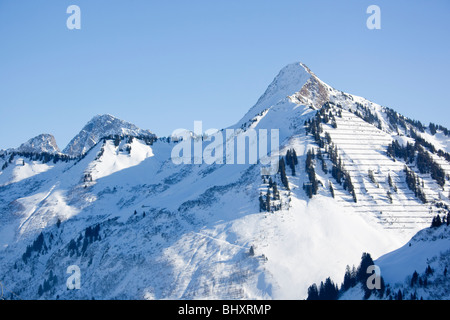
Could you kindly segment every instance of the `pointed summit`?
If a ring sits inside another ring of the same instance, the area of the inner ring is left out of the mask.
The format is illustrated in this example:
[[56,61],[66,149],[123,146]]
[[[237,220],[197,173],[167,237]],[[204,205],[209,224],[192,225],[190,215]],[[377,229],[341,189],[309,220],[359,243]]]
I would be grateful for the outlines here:
[[324,102],[328,100],[328,90],[329,86],[323,82],[304,64],[300,62],[296,62],[288,65],[281,69],[281,70],[268,87],[264,93],[257,102],[238,123],[236,126],[238,127],[244,124],[262,112],[288,99],[292,102],[299,104],[310,105],[319,108]]
[[63,151],[63,153],[73,156],[78,156],[84,154],[104,137],[112,135],[150,136],[156,136],[148,130],[143,130],[128,122],[119,119],[109,114],[95,115],[83,128],[78,135],[74,137]]
[[311,77],[314,76],[310,69],[300,62],[296,62],[288,65],[281,69],[279,73],[268,87],[263,95],[261,96],[256,105],[262,105],[273,104],[284,98],[293,94],[301,90],[302,88]]
[[16,150],[20,152],[37,153],[42,153],[44,152],[53,154],[61,152],[57,145],[56,141],[53,135],[49,134],[41,134],[31,139],[24,143],[18,148]]

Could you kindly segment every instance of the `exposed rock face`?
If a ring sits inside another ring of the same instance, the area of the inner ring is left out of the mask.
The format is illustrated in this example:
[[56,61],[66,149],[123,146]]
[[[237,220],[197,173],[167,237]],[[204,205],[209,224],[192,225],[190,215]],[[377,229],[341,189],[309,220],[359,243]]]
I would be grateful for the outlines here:
[[38,153],[59,153],[60,151],[58,147],[55,139],[53,135],[49,134],[41,134],[29,140],[21,145],[17,150],[21,152]]
[[74,137],[63,151],[63,153],[73,156],[78,156],[85,153],[97,143],[101,138],[112,135],[150,136],[156,136],[148,130],[143,130],[128,122],[119,119],[109,114],[99,115],[92,118],[83,128],[78,135]]

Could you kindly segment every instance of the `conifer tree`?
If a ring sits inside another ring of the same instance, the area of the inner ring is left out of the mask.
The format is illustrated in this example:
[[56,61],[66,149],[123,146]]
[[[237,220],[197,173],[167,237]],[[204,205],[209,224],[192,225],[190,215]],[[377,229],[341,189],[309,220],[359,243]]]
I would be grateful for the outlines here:
[[354,286],[354,281],[352,273],[349,264],[348,266],[347,264],[346,269],[344,276],[344,280],[342,285],[341,288],[344,292],[348,290]]
[[316,284],[314,282],[308,289],[308,295],[306,300],[319,300],[319,292]]
[[357,198],[355,190],[352,190],[351,194],[352,194],[353,201],[356,203],[357,203]]
[[335,195],[333,186],[331,182],[329,182],[329,186],[330,192],[333,198],[335,198]]
[[291,169],[292,175],[295,176],[296,174],[295,167],[297,160],[298,162],[294,149],[289,149],[286,154],[286,163]]
[[259,200],[259,204],[260,212],[266,211],[266,202],[263,197],[262,194],[263,193],[260,193]]
[[282,156],[279,162],[279,170],[282,182],[284,187],[288,190],[290,190],[289,188],[289,184],[288,179],[286,175],[285,168],[285,162],[283,157]]
[[393,201],[392,195],[390,191],[387,191],[387,196],[388,200],[392,205]]
[[432,220],[431,227],[433,228],[437,228],[441,226],[442,224],[442,223],[441,219],[439,215],[435,216]]
[[414,271],[414,272],[411,278],[411,287],[412,287],[417,284],[419,276],[417,272],[418,271]]
[[291,172],[292,176],[296,176],[295,164],[294,166],[293,164],[289,167],[291,167]]
[[272,186],[273,194],[274,201],[275,200],[279,200],[279,193],[276,182],[274,182]]
[[114,138],[114,144],[117,148],[119,146],[120,142],[120,136],[116,135]]
[[370,178],[371,182],[377,186],[378,189],[379,187],[379,185],[375,178],[373,171],[369,169],[368,172],[369,180]]
[[432,275],[434,271],[433,270],[430,266],[431,265],[428,265],[425,271],[425,273],[428,277],[428,275]]
[[374,265],[374,263],[369,253],[363,253],[362,255],[360,264],[357,270],[357,279],[361,284],[365,285],[367,280],[369,276],[367,272],[368,267]]
[[269,212],[271,211],[271,207],[270,194],[270,189],[269,187],[266,195],[266,211]]
[[391,188],[395,185],[394,184],[392,178],[390,174],[388,174],[388,183]]
[[319,292],[319,300],[337,300],[339,292],[338,288],[337,287],[333,282],[329,276],[325,281],[325,283],[321,281]]
[[309,150],[307,153],[305,168],[309,179],[309,183],[307,184],[306,185],[305,190],[309,198],[312,198],[312,196],[317,194],[319,185],[316,175],[314,167],[314,163],[313,161],[315,157],[314,152],[313,150]]
[[294,163],[294,165],[298,165],[298,157],[296,153],[295,149],[292,149],[292,155]]
[[437,128],[435,124],[434,123],[430,123],[429,128],[431,134],[434,135],[436,134],[437,130]]

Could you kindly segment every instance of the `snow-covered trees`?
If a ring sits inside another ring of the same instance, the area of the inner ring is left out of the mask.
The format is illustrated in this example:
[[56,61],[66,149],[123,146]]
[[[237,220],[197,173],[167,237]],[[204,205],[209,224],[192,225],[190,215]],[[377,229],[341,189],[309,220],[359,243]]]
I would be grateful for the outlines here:
[[392,178],[389,172],[388,177],[388,184],[390,188],[391,186],[391,189],[394,185]]
[[437,131],[437,127],[434,123],[430,123],[429,126],[430,133],[433,135],[435,135]]
[[46,292],[50,291],[53,287],[57,285],[58,281],[58,280],[57,276],[53,273],[53,270],[50,270],[49,274],[47,279],[44,280],[43,284],[39,285],[38,292],[38,296],[41,296]]
[[289,188],[289,184],[288,179],[286,173],[285,162],[283,157],[282,156],[279,162],[279,172],[281,177],[281,181],[284,187],[288,190],[290,190]]
[[296,153],[294,149],[289,149],[287,152],[285,157],[280,157],[278,165],[278,170],[277,175],[269,177],[270,176],[262,176],[262,180],[264,184],[268,184],[268,187],[266,193],[260,192],[259,199],[259,208],[260,212],[265,212],[263,211],[271,212],[272,210],[276,211],[281,209],[282,203],[279,189],[276,181],[279,177],[281,183],[285,190],[290,190],[289,183],[286,171],[286,164],[291,168],[292,175],[295,175],[295,168],[298,163],[298,158]]
[[309,198],[312,198],[312,196],[317,194],[318,188],[319,183],[316,177],[316,175],[314,167],[314,161],[315,155],[313,150],[309,150],[307,153],[305,168],[306,172],[308,176],[309,182],[308,184],[305,184],[304,188]]
[[355,286],[356,286],[357,282],[356,277],[356,270],[354,266],[353,267],[351,270],[348,264],[346,267],[345,275],[344,273],[344,279],[341,288],[341,290],[345,292],[346,291]]
[[390,191],[387,191],[386,195],[389,202],[390,203],[391,203],[392,205],[393,201],[392,195]]
[[442,187],[445,185],[445,172],[440,165],[435,162],[428,152],[423,149],[424,148],[419,146],[417,156],[416,163],[420,173],[423,174],[427,173],[431,173],[431,177],[436,181],[436,183]]
[[329,185],[329,189],[332,196],[334,198],[335,196],[333,184],[332,184],[330,180]]
[[266,203],[262,194],[263,193],[260,193],[259,198],[259,208],[260,212],[262,212],[267,211],[266,204]]
[[395,140],[388,146],[387,153],[389,157],[402,159],[407,163],[413,163],[415,156],[415,149],[414,144],[410,143],[407,143],[405,147],[401,146],[399,142]]
[[32,245],[28,245],[25,252],[22,256],[23,261],[27,264],[27,261],[31,256],[33,252],[39,253],[47,250],[47,247],[45,241],[44,234],[41,232],[37,238],[33,241]]
[[298,163],[298,159],[295,149],[289,149],[286,154],[286,164],[291,168],[292,176],[295,176],[296,174],[295,167]]
[[424,192],[421,186],[420,185],[419,179],[415,173],[406,166],[405,165],[404,173],[405,171],[406,178],[406,182],[409,189],[414,192],[415,196],[420,199],[423,203],[427,203],[427,200]]
[[[434,160],[430,154],[430,152],[436,154],[441,157],[446,157],[446,153],[441,150],[437,151],[433,144],[430,143],[424,139],[414,131],[412,129],[411,134],[415,140],[414,144],[408,142],[406,146],[402,146],[397,140],[394,141],[388,146],[387,153],[390,157],[403,159],[407,164],[411,164],[415,161],[418,169],[421,174],[431,173],[431,177],[435,180],[437,184],[443,187],[445,183],[445,172],[439,164]],[[450,160],[450,154],[447,160]],[[428,149],[428,151],[424,149]]]
[[319,148],[317,151],[317,156],[316,154],[317,159],[321,161],[322,172],[323,171],[326,175],[328,172],[328,168],[324,157],[321,151],[320,150]]
[[330,277],[329,277],[324,281],[326,282],[321,282],[319,289],[316,284],[311,285],[308,289],[308,295],[307,300],[337,300],[339,292],[339,289],[337,285],[332,281]]
[[368,175],[371,182],[377,186],[378,189],[379,187],[379,185],[375,178],[373,171],[369,169],[368,171]]
[[364,291],[364,299],[368,299],[374,292],[381,298],[385,292],[385,284],[383,278],[379,275],[377,275],[379,282],[379,287],[369,288],[368,283],[373,275],[370,271],[370,267],[375,265],[369,253],[363,253],[360,264],[356,270],[354,266],[351,270],[348,264],[345,271],[344,280],[340,289],[333,282],[329,277],[323,282],[321,282],[319,289],[315,283],[308,288],[308,295],[307,300],[335,300],[339,298],[339,295],[346,292],[359,284]]
[[438,214],[437,216],[433,217],[431,225],[431,228],[436,228],[440,227],[443,223],[443,222]]
[[99,233],[100,229],[100,225],[98,224],[93,227],[87,227],[85,230],[85,234],[82,248],[81,250],[83,254],[86,250],[89,244],[93,243],[92,242],[100,240],[100,236]]
[[270,196],[271,198],[270,192],[270,188],[268,188],[266,195],[266,200],[265,205],[266,211],[271,211],[271,203]]

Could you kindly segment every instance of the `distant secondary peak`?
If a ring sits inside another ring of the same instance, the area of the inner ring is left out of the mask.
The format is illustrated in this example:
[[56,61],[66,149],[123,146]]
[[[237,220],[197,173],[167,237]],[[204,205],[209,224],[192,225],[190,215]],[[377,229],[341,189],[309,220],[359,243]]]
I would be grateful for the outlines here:
[[60,150],[53,135],[49,134],[41,134],[24,143],[16,150],[20,152],[37,153],[42,153],[44,152],[53,154],[54,153],[59,153]]
[[78,156],[85,153],[103,138],[108,136],[115,135],[147,136],[156,136],[150,131],[141,129],[133,124],[117,118],[109,114],[101,114],[93,117],[83,128],[70,142],[63,152],[71,156]]

